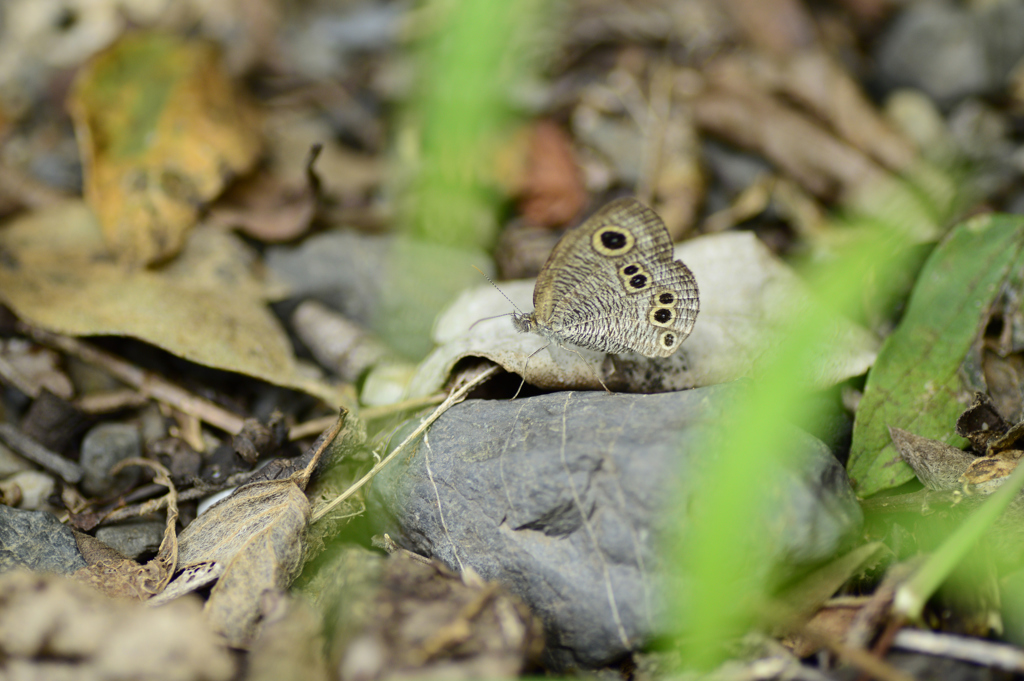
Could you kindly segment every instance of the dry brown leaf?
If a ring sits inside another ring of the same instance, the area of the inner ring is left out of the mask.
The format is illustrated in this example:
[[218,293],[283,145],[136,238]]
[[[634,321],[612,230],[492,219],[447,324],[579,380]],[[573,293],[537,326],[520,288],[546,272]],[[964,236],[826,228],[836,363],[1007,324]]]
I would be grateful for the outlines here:
[[75,201],[36,211],[7,225],[0,233],[0,247],[6,255],[0,263],[0,296],[21,318],[46,329],[70,335],[122,335],[141,339],[196,363],[238,373],[312,394],[334,405],[353,401],[351,388],[333,387],[304,375],[297,366],[288,337],[265,303],[264,285],[252,271],[253,252],[236,237],[217,229],[195,229],[179,257],[162,268],[127,271],[113,263],[91,211],[81,202]]
[[818,611],[805,626],[808,631],[813,636],[807,637],[798,633],[787,637],[786,645],[790,648],[797,657],[803,658],[814,654],[822,648],[820,643],[821,639],[832,640],[843,640],[850,629],[859,612],[860,607],[842,604],[833,606],[827,606]]
[[268,174],[260,174],[255,177],[232,187],[226,195],[211,208],[208,219],[209,223],[228,228],[238,229],[249,236],[264,242],[281,242],[296,239],[307,231],[316,212],[316,197],[311,187],[286,184],[276,177]]
[[265,592],[274,592],[288,586],[301,566],[304,549],[303,539],[311,510],[306,496],[292,480],[253,483],[244,486],[189,524],[179,537],[179,565],[186,569],[200,564],[213,562],[223,566],[223,573],[211,593],[204,610],[212,627],[225,636],[233,647],[245,648],[251,643],[262,615],[261,598]]
[[210,44],[182,39],[168,35],[140,32],[126,36],[91,60],[78,74],[69,103],[85,168],[85,194],[100,220],[107,243],[120,261],[135,265],[149,264],[171,258],[181,249],[202,205],[220,194],[228,178],[251,168],[260,154],[259,122],[253,108],[242,98],[223,69],[215,48]]
[[962,485],[965,493],[987,495],[992,493],[1006,482],[1009,476],[1016,468],[1020,461],[999,457],[981,457],[974,460],[968,468],[960,477],[959,481]]
[[825,120],[845,140],[874,158],[891,170],[898,172],[907,170],[916,160],[916,153],[909,141],[896,131],[877,110],[848,72],[833,58],[822,50],[807,50],[796,55],[784,64],[778,86],[783,93],[796,100]]
[[813,195],[828,198],[835,196],[841,200],[852,199],[867,187],[875,185],[886,177],[886,173],[864,154],[837,138],[805,115],[753,90],[743,94],[722,88],[713,88],[699,96],[694,103],[695,118],[699,127],[738,146],[760,154],[789,174]]
[[861,87],[834,57],[819,49],[807,49],[784,59],[772,59],[760,53],[739,53],[719,58],[713,68],[713,80],[717,85],[738,93],[760,90],[783,95],[787,101],[794,102],[823,122],[843,140],[856,149],[875,159],[886,168],[898,172],[907,170],[915,161],[916,155],[913,145],[884,118],[862,91]]
[[530,135],[521,204],[521,212],[529,223],[542,226],[557,226],[567,224],[580,213],[586,204],[587,198],[581,173],[575,158],[570,137],[557,125],[551,121],[543,120],[535,124]]
[[177,491],[166,468],[154,461],[138,458],[129,458],[120,462],[111,469],[111,474],[115,475],[126,466],[143,466],[154,470],[154,482],[168,487],[166,498],[167,517],[163,539],[156,556],[145,565],[140,565],[134,561],[119,555],[111,549],[109,553],[98,546],[100,542],[86,535],[75,535],[79,547],[89,547],[83,554],[89,565],[76,571],[73,576],[79,582],[90,585],[108,596],[132,598],[144,600],[163,591],[174,572],[177,561],[177,536],[175,530],[178,516]]
[[112,599],[84,586],[55,575],[38,575],[23,571],[13,571],[0,576],[0,654],[5,672],[15,668],[21,671],[19,678],[69,678],[111,681],[122,679],[225,681],[233,677],[233,658],[203,620],[198,602],[193,599],[183,599],[163,608],[152,609],[131,601]]

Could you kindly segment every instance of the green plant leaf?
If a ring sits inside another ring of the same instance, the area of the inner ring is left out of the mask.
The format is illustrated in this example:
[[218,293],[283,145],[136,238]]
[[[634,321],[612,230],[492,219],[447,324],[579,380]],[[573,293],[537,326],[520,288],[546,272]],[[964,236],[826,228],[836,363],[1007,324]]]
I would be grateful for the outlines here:
[[865,391],[857,412],[848,471],[857,492],[864,497],[912,480],[915,475],[892,445],[887,427],[893,426],[959,447],[966,443],[955,434],[955,421],[970,399],[957,372],[988,317],[989,308],[1007,277],[1024,263],[1021,250],[1024,245],[1024,217],[1003,215],[984,215],[957,226],[929,257],[913,290],[904,317],[892,335],[885,342],[867,379]]

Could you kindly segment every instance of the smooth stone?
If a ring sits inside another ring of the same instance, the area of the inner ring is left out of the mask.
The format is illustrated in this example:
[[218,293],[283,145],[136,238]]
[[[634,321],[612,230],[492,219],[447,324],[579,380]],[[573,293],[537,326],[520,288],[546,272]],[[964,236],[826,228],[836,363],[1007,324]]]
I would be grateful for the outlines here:
[[[437,558],[456,571],[471,566],[486,580],[498,582],[520,597],[543,619],[547,636],[546,662],[551,669],[598,668],[615,662],[667,629],[663,601],[656,593],[662,566],[655,544],[659,531],[685,526],[686,518],[665,511],[686,507],[686,500],[700,483],[701,468],[714,454],[705,443],[722,429],[717,422],[727,410],[737,387],[728,385],[662,394],[557,393],[512,401],[469,400],[447,411],[401,459],[395,461],[373,480],[367,499],[370,521],[406,549]],[[796,569],[830,557],[856,534],[863,518],[843,468],[820,441],[794,428],[793,447],[802,454],[800,470],[784,472],[768,483],[771,508],[762,513],[765,523],[750,530],[770,537],[777,564]],[[400,442],[405,435],[398,431],[392,441]]]
[[110,475],[111,468],[124,459],[141,456],[141,440],[138,429],[133,425],[117,423],[105,423],[92,428],[86,435],[82,443],[80,461],[84,474],[81,484],[82,490],[89,495],[102,496],[110,493],[119,488],[127,489],[138,477],[138,470],[130,468],[120,473],[115,477]]
[[63,524],[51,513],[44,511],[24,511],[0,505],[0,573],[19,567],[24,567],[37,572],[49,572],[63,574],[70,574],[87,565],[80,553],[71,528]]
[[39,471],[30,470],[20,472],[0,482],[0,489],[4,489],[4,496],[10,498],[8,491],[10,487],[17,486],[19,490],[17,507],[24,510],[50,510],[47,500],[55,491],[55,482],[52,477]]
[[289,294],[298,298],[313,297],[354,322],[366,326],[370,324],[380,297],[379,274],[387,265],[386,260],[393,241],[389,236],[366,235],[348,231],[331,231],[310,237],[297,246],[272,246],[267,249],[265,261],[269,270],[289,286]]
[[147,553],[155,553],[159,548],[165,529],[165,523],[156,521],[150,522],[135,522],[103,527],[96,531],[96,538],[113,548],[125,556],[134,560]]

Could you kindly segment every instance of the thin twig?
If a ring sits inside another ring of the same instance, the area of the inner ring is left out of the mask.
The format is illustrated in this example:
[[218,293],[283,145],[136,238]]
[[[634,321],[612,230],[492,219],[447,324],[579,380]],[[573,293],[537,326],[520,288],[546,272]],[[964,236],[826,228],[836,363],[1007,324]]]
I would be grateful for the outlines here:
[[345,422],[347,410],[342,408],[331,427],[323,432],[314,445],[314,453],[304,469],[292,476],[292,480],[298,485],[300,489],[305,490],[311,476],[317,465],[320,461],[324,453],[340,432]]
[[502,369],[498,366],[492,366],[449,395],[412,433],[389,454],[378,463],[365,475],[340,495],[313,514],[311,524],[317,522],[335,507],[353,495],[421,434],[446,411],[452,406],[463,399],[471,390],[497,373]]
[[80,465],[50,450],[10,424],[0,424],[0,440],[16,453],[49,471],[56,474],[69,484],[76,484],[81,480],[84,474]]
[[130,388],[123,388],[109,391],[87,394],[76,400],[74,404],[80,410],[89,414],[102,414],[144,406],[150,399],[138,391]]
[[974,638],[907,628],[897,633],[892,644],[894,648],[959,660],[976,664],[983,667],[995,667],[1009,671],[1020,672],[1024,671],[1024,652],[1016,646]]
[[443,392],[403,401],[392,404],[375,407],[370,407],[360,410],[359,415],[364,419],[368,421],[378,419],[398,413],[436,404],[443,402],[446,396]]
[[191,415],[232,435],[240,433],[243,423],[242,418],[205,399],[199,397],[151,372],[142,369],[124,360],[91,345],[70,337],[52,333],[24,323],[18,323],[18,330],[41,344],[60,350],[90,364],[100,367],[121,381],[135,388],[156,401],[163,402],[184,413]]
[[35,399],[40,395],[40,386],[32,383],[24,376],[4,357],[0,357],[0,381],[14,387],[28,397]]
[[800,634],[818,645],[826,647],[844,661],[859,669],[865,674],[882,681],[914,681],[913,677],[898,669],[866,650],[848,645],[831,636],[815,631],[809,627],[805,626],[800,629]]

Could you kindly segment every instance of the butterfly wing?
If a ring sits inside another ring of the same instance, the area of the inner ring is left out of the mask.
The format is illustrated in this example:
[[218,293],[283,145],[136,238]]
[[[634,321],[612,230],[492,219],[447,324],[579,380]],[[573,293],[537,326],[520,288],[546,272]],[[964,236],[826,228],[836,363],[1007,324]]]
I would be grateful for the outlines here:
[[664,357],[673,354],[692,329],[698,310],[698,289],[693,275],[684,264],[673,259],[673,246],[666,228],[655,212],[634,199],[620,199],[607,205],[581,225],[565,235],[553,251],[539,276],[534,295],[536,321],[550,337],[594,350],[613,353],[636,352],[649,357]]

